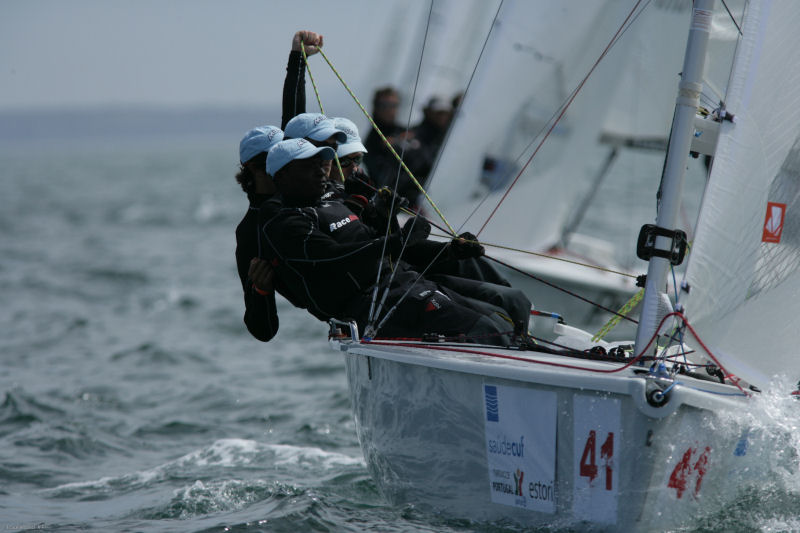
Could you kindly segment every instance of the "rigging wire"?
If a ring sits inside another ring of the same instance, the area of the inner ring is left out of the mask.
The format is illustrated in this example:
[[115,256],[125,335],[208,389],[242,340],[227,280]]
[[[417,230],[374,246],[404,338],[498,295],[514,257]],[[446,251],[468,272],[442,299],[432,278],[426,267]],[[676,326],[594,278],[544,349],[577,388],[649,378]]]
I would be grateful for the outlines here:
[[729,16],[730,19],[737,29],[738,32],[741,37],[743,34],[741,28],[736,19],[728,7],[726,0],[722,0],[722,3]]
[[[621,276],[635,279],[637,276],[632,274],[583,262],[555,256],[507,246],[478,240],[463,239],[466,243],[477,244],[484,246],[506,250],[528,255],[555,260],[588,268]],[[432,237],[447,237],[447,235],[431,233]]]
[[627,316],[619,314],[619,313],[611,309],[596,302],[594,302],[567,289],[560,287],[537,276],[493,257],[489,256],[483,256],[490,260],[514,271],[536,280],[542,283],[567,294],[606,311],[623,319],[638,324],[638,321]]
[[[393,268],[377,308],[375,306],[379,289],[381,273],[391,226],[394,215],[395,200],[393,196],[390,202],[388,219],[383,246],[370,306],[367,325],[367,331],[371,331],[374,322],[380,314],[389,292],[390,287],[396,272]],[[407,118],[405,136],[399,160],[401,164],[398,167],[393,190],[398,190],[401,167],[407,143],[405,140],[408,136],[416,94],[429,33],[433,10],[433,0],[431,0],[420,56]],[[402,245],[398,260],[405,251],[408,240],[404,240]],[[418,219],[414,218],[410,220],[412,230]]]
[[[561,110],[568,106],[567,102],[572,94],[572,92],[556,109],[540,130],[535,134],[527,145],[514,160],[515,163],[519,164],[538,138],[545,132],[548,124],[555,120]],[[494,191],[488,190],[465,220],[463,226],[480,210],[483,205],[492,195]],[[647,8],[653,0],[647,0],[645,4],[631,20],[620,36],[624,34]],[[524,167],[520,172],[520,176],[525,171]]]
[[[632,22],[636,20],[643,10],[643,9],[637,13],[638,6],[641,4],[642,0],[639,0],[632,10],[629,14],[622,26],[618,29],[616,33],[605,49],[592,68],[583,80],[575,90],[565,104],[563,104],[557,118],[553,123],[548,131],[546,136],[542,140],[538,146],[536,152],[540,148],[544,141],[551,132],[557,123],[563,116],[566,110],[577,95],[582,87],[605,56],[619,39],[629,28],[632,24]],[[338,72],[334,67],[321,48],[319,50],[321,54],[330,67],[355,101],[361,109],[364,114],[381,137],[384,142],[399,162],[402,167],[406,170],[407,174],[411,177],[415,184],[418,188],[425,196],[428,201],[432,206],[440,217],[448,227],[448,228],[452,235],[456,236],[456,233],[447,221],[441,212],[419,183],[407,168],[403,162],[402,157],[398,156],[396,152],[377,127],[372,118],[369,114],[364,108],[352,91],[344,81]],[[492,213],[489,218],[490,220],[496,210],[508,194],[513,186],[521,175],[521,172],[507,190],[500,202]],[[373,314],[374,305],[375,297],[373,297],[373,304],[370,311],[370,323],[372,323],[372,319],[377,318]],[[427,41],[428,28],[430,24],[430,12],[432,9],[433,4],[431,4],[431,8],[429,12],[428,27],[426,27],[426,33],[425,40]],[[482,55],[488,41],[489,36],[491,33],[491,29],[487,36],[482,49],[481,54]],[[495,22],[499,14],[500,8],[502,6],[502,1],[495,15]],[[420,65],[418,69],[417,80],[417,84],[419,77],[419,70],[421,69],[422,55],[420,61]],[[537,153],[535,152],[531,157],[526,164],[526,168],[535,155]],[[617,313],[607,308],[600,306],[602,308],[616,315]],[[398,305],[411,289],[409,288],[398,303]],[[394,208],[393,202],[390,207],[390,214]],[[489,221],[488,218],[485,224],[481,229],[481,232]],[[477,63],[472,75],[473,77],[477,69]],[[599,305],[595,303],[585,299],[584,300],[592,304]],[[385,301],[385,297],[386,293],[384,293],[384,297],[381,301]],[[412,225],[417,221],[415,220],[411,221]],[[387,317],[383,318],[385,319],[381,321],[382,325]],[[648,0],[645,5],[649,4],[651,0]],[[564,290],[566,292],[570,292],[563,289],[556,287],[560,290]],[[632,320],[627,317],[624,317],[626,320]],[[424,56],[424,44],[422,54]],[[397,178],[399,180],[399,168]],[[405,250],[405,242],[402,249]],[[440,252],[440,253],[445,249],[444,246]],[[430,265],[425,269],[426,272]],[[472,76],[469,81],[472,82]],[[385,243],[384,245],[384,254],[385,252]],[[494,27],[494,20],[492,25]],[[415,92],[416,90],[416,83],[415,85]],[[380,275],[380,268],[379,270],[379,277]],[[423,275],[421,274],[417,279]],[[408,126],[410,123],[407,126],[407,132],[408,130]],[[312,78],[312,84],[313,82],[313,76]],[[531,144],[534,142],[532,140]],[[525,170],[523,167],[523,172]],[[395,303],[395,308],[397,305]],[[529,143],[529,147],[531,146]],[[558,258],[562,260],[564,259]],[[316,92],[316,85],[315,90]],[[410,121],[410,115],[409,118]],[[338,159],[337,162],[338,165]]]
[[[565,105],[562,105],[562,108],[558,118],[552,125],[548,133],[549,134],[564,114],[572,101],[577,95],[582,87],[586,82],[600,62],[616,43],[643,11],[636,12],[642,0],[639,0],[632,10],[628,15],[622,25],[617,31],[611,41],[607,46],[605,51],[595,63],[595,64],[572,95]],[[566,289],[557,286],[533,275],[529,273],[523,272],[525,274],[539,281],[557,289],[572,295],[586,302],[597,306],[606,311],[615,315],[620,319],[624,319],[636,323],[636,321],[626,316],[620,315],[613,310],[582,297]],[[386,321],[394,310],[405,298],[410,292],[415,284],[430,267],[434,263],[430,263],[423,271],[395,304],[387,313],[378,325],[377,329],[369,331],[373,336]],[[499,15],[502,5],[502,1],[495,14],[495,18],[489,32],[486,37],[481,53],[482,56],[489,38],[495,25],[496,20]],[[384,290],[384,294],[380,306],[376,315],[379,315],[388,292],[388,287]],[[470,79],[470,83],[474,75],[480,62],[480,57],[479,57]],[[444,246],[435,257],[434,262],[444,250]],[[502,264],[506,264],[498,260],[487,256],[487,258]],[[546,139],[547,135],[542,139],[542,141],[537,149],[539,149]],[[513,185],[512,183],[503,198],[504,200]],[[372,307],[370,310],[370,326],[372,323]],[[416,223],[416,217],[414,220],[410,221],[412,225]],[[481,230],[481,232],[488,222],[488,218]],[[472,215],[470,215],[464,223],[465,224]],[[529,163],[533,159],[532,155],[528,162]],[[645,5],[649,5],[650,0],[648,0]],[[490,220],[494,212],[494,210],[489,217]],[[500,205],[498,202],[498,206],[495,208],[495,212]],[[427,29],[426,27],[426,42],[427,40]],[[397,183],[395,183],[395,190],[397,187]],[[450,132],[451,127],[448,131],[448,136]],[[399,170],[398,172],[398,180],[399,178]],[[392,276],[394,276],[394,272],[392,272]],[[513,269],[515,268],[506,265]],[[423,47],[423,54],[424,52],[424,45]],[[524,172],[525,168],[521,170]],[[405,243],[403,248],[405,250]],[[503,199],[499,202],[502,203]],[[394,206],[392,203],[392,209]]]
[[479,236],[493,217],[512,189],[539,151],[552,132],[561,120],[569,107],[580,92],[599,64],[603,60],[614,45],[630,26],[634,15],[638,9],[643,0],[638,0],[608,44],[585,76],[575,89],[557,114],[556,118],[551,124],[527,161],[509,186],[480,229],[477,234]]

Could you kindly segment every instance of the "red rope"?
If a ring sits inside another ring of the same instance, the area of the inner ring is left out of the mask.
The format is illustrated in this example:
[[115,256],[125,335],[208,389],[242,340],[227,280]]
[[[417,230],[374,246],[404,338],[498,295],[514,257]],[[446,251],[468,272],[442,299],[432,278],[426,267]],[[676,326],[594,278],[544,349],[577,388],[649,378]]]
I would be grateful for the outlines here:
[[[618,368],[610,369],[598,369],[553,362],[536,360],[510,355],[500,354],[486,351],[427,344],[423,347],[434,350],[473,354],[511,360],[556,367],[608,374],[620,372],[630,367],[641,359],[654,341],[658,332],[669,317],[676,316],[681,319],[704,350],[714,362],[726,375],[733,375],[727,372],[699,337],[694,329],[688,322],[682,313],[672,312],[663,317],[644,349],[630,361]],[[360,343],[387,346],[397,346],[415,348],[419,348],[419,345],[403,343],[393,343],[362,339]],[[739,379],[729,379],[746,397],[750,394],[739,385]]]
[[577,96],[596,68],[606,55],[630,20],[640,4],[642,0],[639,0],[633,8],[608,44],[589,71],[572,94],[537,146],[533,153],[517,175],[478,232],[476,236],[480,235],[506,198],[510,192],[549,136],[565,114],[567,110]]

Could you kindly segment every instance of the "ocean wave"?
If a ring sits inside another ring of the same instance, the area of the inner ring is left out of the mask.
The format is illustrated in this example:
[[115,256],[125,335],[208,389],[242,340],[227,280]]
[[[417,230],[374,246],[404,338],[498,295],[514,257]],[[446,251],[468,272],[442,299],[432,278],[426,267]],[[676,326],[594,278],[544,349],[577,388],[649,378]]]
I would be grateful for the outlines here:
[[277,444],[266,444],[247,439],[220,439],[205,448],[188,453],[176,459],[149,469],[92,480],[73,482],[41,490],[43,495],[53,498],[86,498],[103,494],[111,496],[136,490],[165,481],[212,477],[222,474],[219,470],[231,469],[236,470],[249,467],[264,470],[269,466],[277,467],[290,466],[295,471],[304,469],[313,472],[315,480],[328,473],[335,475],[344,467],[356,466],[362,469],[365,465],[363,459],[317,448]]

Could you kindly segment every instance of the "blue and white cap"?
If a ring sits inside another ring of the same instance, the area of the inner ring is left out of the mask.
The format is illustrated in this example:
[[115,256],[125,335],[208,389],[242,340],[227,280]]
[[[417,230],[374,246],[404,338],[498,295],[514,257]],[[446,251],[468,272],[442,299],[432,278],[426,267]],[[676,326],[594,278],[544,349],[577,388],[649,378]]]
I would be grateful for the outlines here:
[[343,144],[346,140],[345,133],[336,128],[332,120],[325,115],[318,113],[302,113],[291,119],[287,124],[285,130],[285,138],[307,138],[317,141],[324,141],[336,134],[336,141]]
[[356,152],[360,152],[367,153],[367,150],[363,144],[356,125],[349,119],[342,117],[332,118],[335,128],[345,133],[346,137],[346,141],[338,145],[337,156],[343,157]]
[[280,129],[274,126],[267,125],[254,128],[247,132],[240,142],[239,150],[240,152],[240,162],[244,163],[261,153],[269,151],[274,145],[283,140],[285,134]]
[[285,140],[278,143],[270,150],[267,157],[266,166],[267,173],[273,176],[287,164],[296,159],[307,159],[320,154],[324,160],[332,160],[335,156],[335,151],[330,147],[317,147],[307,140],[301,138]]

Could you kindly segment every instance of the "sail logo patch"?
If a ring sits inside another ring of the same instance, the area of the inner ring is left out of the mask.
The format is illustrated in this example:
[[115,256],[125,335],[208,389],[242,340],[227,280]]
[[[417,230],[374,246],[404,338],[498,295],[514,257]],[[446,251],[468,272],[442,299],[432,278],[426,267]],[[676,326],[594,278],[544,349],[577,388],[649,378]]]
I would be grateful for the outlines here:
[[786,204],[773,202],[768,202],[763,231],[762,236],[762,242],[775,243],[779,243],[781,238],[786,209]]

